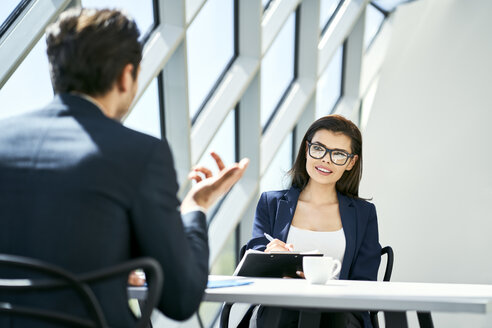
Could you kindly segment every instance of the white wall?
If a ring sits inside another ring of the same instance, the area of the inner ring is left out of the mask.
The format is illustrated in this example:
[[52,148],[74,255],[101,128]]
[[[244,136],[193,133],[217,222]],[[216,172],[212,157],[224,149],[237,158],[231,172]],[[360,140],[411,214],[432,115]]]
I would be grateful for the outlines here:
[[[394,17],[394,28],[386,59],[381,71],[378,89],[364,135],[364,176],[361,189],[363,197],[372,197],[378,211],[381,243],[391,245],[396,253],[392,281],[472,283],[492,284],[492,108],[492,0],[421,0],[400,7]],[[479,327],[491,326],[492,322],[485,323],[480,315],[439,315],[434,315],[435,327]],[[464,319],[472,317],[474,323],[465,323]]]

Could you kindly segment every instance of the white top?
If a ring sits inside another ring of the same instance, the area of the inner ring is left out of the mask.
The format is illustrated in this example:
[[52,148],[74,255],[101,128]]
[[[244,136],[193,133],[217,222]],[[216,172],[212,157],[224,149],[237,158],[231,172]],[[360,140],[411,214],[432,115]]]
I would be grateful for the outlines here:
[[[342,264],[346,246],[346,242],[343,228],[336,231],[314,231],[301,229],[291,225],[287,238],[287,243],[294,244],[294,251],[307,252],[317,250],[325,256],[328,256],[339,260]],[[340,274],[338,274],[334,279],[338,279]]]

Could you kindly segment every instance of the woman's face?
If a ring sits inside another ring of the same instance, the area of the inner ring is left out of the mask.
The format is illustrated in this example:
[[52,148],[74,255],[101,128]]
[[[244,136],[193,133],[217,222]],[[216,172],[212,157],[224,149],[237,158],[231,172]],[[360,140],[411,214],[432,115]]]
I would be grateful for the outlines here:
[[[322,184],[335,184],[342,176],[346,170],[351,170],[358,158],[357,155],[348,159],[346,163],[342,165],[337,165],[332,162],[328,151],[322,159],[315,159],[309,155],[309,145],[306,145],[306,169],[309,176],[313,181]],[[351,155],[351,139],[347,136],[341,133],[336,133],[323,129],[316,131],[310,143],[317,145],[312,147],[312,152],[317,151],[320,155],[324,151],[323,147],[324,147],[330,150],[339,150]],[[340,151],[338,155],[338,160],[340,160]],[[337,155],[333,154],[334,158]]]

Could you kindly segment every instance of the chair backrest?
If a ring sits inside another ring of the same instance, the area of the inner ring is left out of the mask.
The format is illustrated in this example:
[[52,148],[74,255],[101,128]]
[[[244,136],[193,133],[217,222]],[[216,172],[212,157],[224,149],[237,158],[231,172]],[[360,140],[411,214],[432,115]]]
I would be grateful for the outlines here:
[[392,273],[393,266],[394,254],[392,248],[389,246],[387,246],[381,249],[381,256],[385,255],[386,253],[387,257],[387,262],[385,270],[384,275],[383,281],[390,281],[390,280]]
[[[4,254],[0,254],[0,268],[22,269],[22,276],[11,278],[0,277],[0,291],[9,291],[21,297],[24,292],[35,292],[40,294],[62,289],[69,289],[79,296],[80,303],[86,308],[89,318],[80,317],[63,313],[62,311],[50,310],[33,306],[26,306],[15,304],[0,297],[0,314],[6,314],[31,318],[48,322],[62,324],[66,326],[89,327],[108,327],[101,307],[96,297],[88,284],[111,279],[123,275],[128,275],[130,271],[137,269],[143,269],[146,274],[148,289],[147,297],[141,317],[137,323],[137,327],[146,327],[150,320],[150,316],[154,307],[158,302],[162,288],[163,277],[161,268],[157,262],[150,258],[141,258],[133,260],[111,267],[79,275],[75,275],[59,267],[36,259]],[[29,275],[37,278],[28,279]],[[44,278],[38,278],[40,273]]]
[[[387,259],[386,266],[384,273],[383,281],[390,281],[390,280],[392,273],[394,257],[394,254],[391,246],[386,246],[381,249],[381,256],[387,255]],[[377,315],[379,311],[370,311],[370,319],[372,324],[374,328],[379,328],[379,323]]]

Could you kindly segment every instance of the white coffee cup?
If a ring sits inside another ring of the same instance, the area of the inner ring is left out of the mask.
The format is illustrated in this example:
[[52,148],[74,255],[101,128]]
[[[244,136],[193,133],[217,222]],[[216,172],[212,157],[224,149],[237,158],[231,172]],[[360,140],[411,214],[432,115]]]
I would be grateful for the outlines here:
[[340,271],[341,267],[340,261],[331,257],[311,256],[303,256],[303,270],[306,280],[313,284],[325,284],[329,280],[333,279]]

